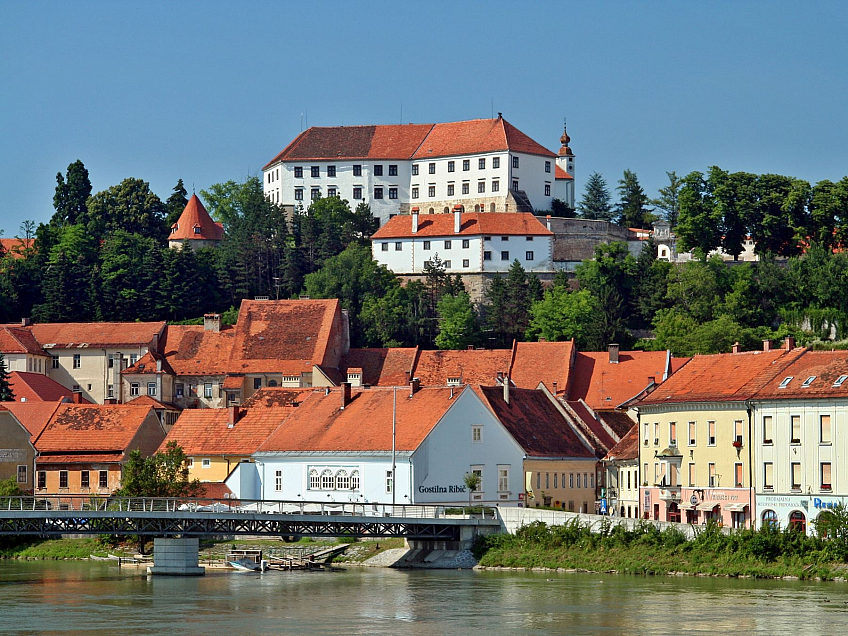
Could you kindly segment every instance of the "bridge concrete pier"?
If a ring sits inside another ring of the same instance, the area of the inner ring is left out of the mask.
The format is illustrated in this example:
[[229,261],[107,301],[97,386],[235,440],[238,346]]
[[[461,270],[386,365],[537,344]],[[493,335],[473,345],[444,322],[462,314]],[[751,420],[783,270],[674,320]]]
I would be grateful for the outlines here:
[[205,568],[199,566],[199,538],[154,538],[154,565],[147,570],[149,574],[158,575],[187,576],[200,576],[205,574]]

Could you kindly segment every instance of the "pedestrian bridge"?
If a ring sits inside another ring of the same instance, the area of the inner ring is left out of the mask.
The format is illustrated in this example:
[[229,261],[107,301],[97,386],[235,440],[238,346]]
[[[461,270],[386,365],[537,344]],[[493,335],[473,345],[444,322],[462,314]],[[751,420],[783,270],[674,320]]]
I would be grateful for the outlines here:
[[373,503],[352,503],[184,498],[156,498],[39,495],[0,498],[0,535],[31,535],[53,537],[68,534],[87,535],[119,535],[173,537],[237,536],[244,535],[298,538],[302,536],[364,538],[400,537],[412,540],[435,541],[467,541],[478,534],[486,534],[501,531],[502,525],[497,509]]

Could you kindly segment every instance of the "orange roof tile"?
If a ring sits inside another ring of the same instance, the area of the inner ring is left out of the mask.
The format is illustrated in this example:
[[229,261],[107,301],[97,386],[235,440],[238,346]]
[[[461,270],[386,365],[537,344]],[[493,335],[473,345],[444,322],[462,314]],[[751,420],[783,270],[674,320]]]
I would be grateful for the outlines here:
[[21,402],[33,401],[46,402],[57,402],[65,398],[73,398],[73,392],[49,377],[40,373],[22,372],[15,371],[9,374],[10,385],[16,401]]
[[590,459],[595,457],[594,451],[585,443],[549,398],[543,391],[514,388],[510,390],[509,404],[503,400],[503,387],[490,387],[474,386],[474,390],[484,401],[507,430],[529,457],[585,458]]
[[790,363],[803,353],[805,349],[795,349],[788,352],[779,348],[778,350],[715,354],[694,356],[689,362],[651,393],[638,402],[638,406],[685,402],[732,401],[743,401],[750,398],[780,373]]
[[157,409],[164,409],[176,411],[181,411],[182,407],[172,403],[166,403],[158,400],[148,395],[141,395],[126,402],[126,404],[137,406],[145,406]]
[[554,153],[538,143],[500,117],[496,119],[481,119],[435,124],[412,157],[416,159],[467,154],[474,154],[508,150],[530,154],[555,157]]
[[177,376],[205,375],[226,375],[235,331],[232,327],[221,327],[220,332],[206,331],[203,325],[169,325],[162,346],[167,362]]
[[408,384],[410,379],[417,352],[417,348],[375,348],[371,349],[350,349],[340,363],[340,369],[346,381],[346,374],[356,368],[362,369],[362,384],[377,386],[400,386]]
[[193,193],[187,204],[176,223],[172,225],[168,240],[222,240],[224,233],[223,225],[212,220],[199,198]]
[[242,408],[261,407],[276,407],[296,405],[308,397],[314,390],[309,388],[267,387],[258,390],[254,393],[242,403]]
[[609,363],[609,352],[577,352],[568,393],[568,400],[583,399],[592,409],[612,409],[637,395],[653,381],[659,383],[663,381],[668,355],[666,351],[621,351],[619,355],[619,363]]
[[582,429],[592,440],[597,447],[599,451],[606,452],[616,444],[617,438],[612,435],[603,425],[599,419],[598,414],[587,406],[582,400],[573,400],[571,401],[565,401],[565,407]]
[[519,342],[515,344],[515,353],[509,377],[516,386],[529,389],[536,388],[541,381],[552,393],[556,382],[556,395],[563,395],[567,390],[572,361],[575,353],[574,341],[564,342]]
[[638,459],[639,455],[639,450],[638,425],[634,423],[630,429],[616,446],[614,446],[604,458],[605,461],[620,461]]
[[573,180],[573,176],[567,172],[558,165],[556,165],[555,172],[555,179],[560,180]]
[[554,236],[537,217],[529,213],[469,213],[462,213],[460,231],[457,235],[454,231],[454,214],[425,215],[419,218],[418,232],[412,233],[411,215],[399,215],[392,218],[381,227],[371,238],[375,240],[392,238],[429,237],[474,236],[480,235]]
[[635,422],[626,411],[599,411],[598,416],[605,425],[615,434],[615,438],[621,440],[629,431]]
[[95,322],[93,323],[63,323],[35,324],[28,327],[43,348],[71,348],[100,347],[111,348],[125,346],[148,346],[155,337],[164,331],[166,322],[129,322],[119,323]]
[[[161,354],[148,351],[132,365],[126,369],[122,370],[121,374],[136,375],[173,374],[173,370],[170,366],[166,357]],[[161,369],[159,364],[159,362],[161,360]]]
[[128,447],[151,410],[150,406],[116,405],[91,405],[61,404],[36,442],[36,447],[40,453],[63,453],[122,452]]
[[124,453],[103,452],[95,454],[71,454],[49,455],[39,455],[36,460],[38,465],[51,464],[76,464],[99,463],[121,463],[125,457]]
[[301,133],[281,152],[262,168],[266,169],[279,161],[363,159],[409,159],[433,127],[433,124],[406,124],[404,125],[382,125],[327,127],[312,127]]
[[258,449],[287,417],[301,407],[289,406],[267,408],[260,407],[239,409],[240,417],[231,429],[228,425],[230,409],[190,409],[184,410],[161,445],[160,450],[165,448],[169,442],[174,441],[181,447],[187,456],[210,455],[224,455],[249,456]]
[[236,500],[235,495],[229,487],[224,482],[203,482],[201,485],[204,492],[199,496],[202,498],[211,499],[234,505],[239,505],[240,501]]
[[34,245],[34,239],[14,238],[0,238],[0,256],[9,256],[15,259],[19,259],[24,257],[23,252]]
[[[373,388],[359,391],[353,390],[352,399],[345,408],[341,409],[340,389],[317,392],[295,409],[291,415],[269,438],[257,452],[292,451],[315,451],[324,452],[347,451],[390,451],[392,447],[392,426],[393,390]],[[408,391],[397,391],[396,450],[403,452],[413,452],[456,400],[451,398],[452,390],[447,388],[422,388],[411,398]]]
[[20,422],[30,433],[31,442],[35,443],[60,405],[60,402],[4,402],[3,406],[13,413]]
[[13,353],[29,353],[29,354],[46,356],[46,353],[30,331],[26,328],[22,327],[1,326],[0,329],[0,353],[8,354]]
[[508,373],[512,357],[512,350],[508,349],[498,350],[432,350],[420,351],[412,375],[420,379],[422,386],[445,386],[449,378],[460,378],[460,383],[492,385],[496,384],[498,372]]
[[[841,350],[829,351],[805,351],[788,364],[782,367],[778,374],[772,376],[756,394],[755,399],[760,400],[783,399],[825,398],[848,398],[848,369],[848,351]],[[782,388],[785,378],[792,377]],[[841,378],[842,382],[834,386]]]

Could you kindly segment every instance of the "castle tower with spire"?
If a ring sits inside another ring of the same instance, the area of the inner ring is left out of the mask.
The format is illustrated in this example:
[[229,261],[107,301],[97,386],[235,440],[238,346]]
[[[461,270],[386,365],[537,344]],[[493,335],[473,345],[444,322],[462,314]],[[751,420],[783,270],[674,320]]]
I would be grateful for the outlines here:
[[171,230],[168,240],[170,249],[182,249],[185,244],[194,249],[205,247],[216,247],[222,239],[224,232],[223,225],[214,221],[209,214],[198,197],[194,193],[189,200],[178,221],[171,226]]
[[569,146],[570,138],[567,132],[566,125],[564,121],[563,134],[560,139],[561,144],[556,161],[556,172],[555,197],[563,201],[571,208],[575,207],[574,159],[574,154]]

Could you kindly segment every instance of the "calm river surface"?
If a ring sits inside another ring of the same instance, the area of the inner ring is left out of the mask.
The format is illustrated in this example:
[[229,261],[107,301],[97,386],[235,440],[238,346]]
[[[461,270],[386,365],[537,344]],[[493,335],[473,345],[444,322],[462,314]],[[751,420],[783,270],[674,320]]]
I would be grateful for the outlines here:
[[0,563],[0,634],[302,634],[398,634],[431,635],[484,633],[557,634],[838,634],[848,632],[848,583],[763,582],[689,577],[642,577],[608,575],[455,571],[401,571],[357,568],[337,573],[211,573],[199,578],[151,577],[107,564],[83,562],[4,562]]

